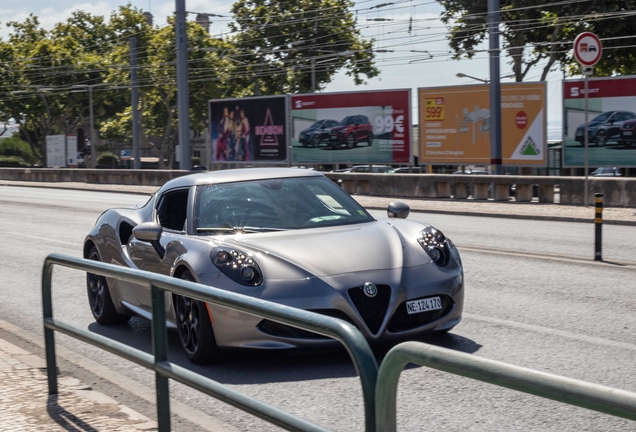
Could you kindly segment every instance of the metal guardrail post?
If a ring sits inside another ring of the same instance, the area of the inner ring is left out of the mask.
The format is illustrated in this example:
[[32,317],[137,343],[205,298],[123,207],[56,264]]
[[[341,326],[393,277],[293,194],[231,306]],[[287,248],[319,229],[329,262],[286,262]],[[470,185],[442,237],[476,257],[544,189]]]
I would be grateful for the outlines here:
[[[54,331],[44,326],[45,351],[47,368],[47,375],[49,395],[58,394],[57,377],[57,372],[55,348]],[[52,319],[53,315],[51,287],[52,283],[52,276],[53,264],[45,261],[42,273],[42,296],[43,320]]]
[[151,295],[153,319],[152,320],[152,343],[155,362],[156,389],[157,395],[157,410],[158,426],[159,432],[169,432],[171,428],[169,392],[169,379],[158,371],[157,366],[158,365],[168,361],[168,346],[166,326],[165,301],[165,296],[164,291],[151,284]]
[[376,392],[376,424],[378,432],[396,432],[396,397],[399,376],[406,365],[412,363],[428,367],[534,395],[627,419],[636,420],[636,393],[626,391],[521,367],[419,342],[405,342],[391,349],[384,359],[380,367]]
[[602,230],[603,222],[602,218],[603,202],[603,193],[594,193],[595,201],[595,220],[594,218],[595,226],[595,261],[602,261]]

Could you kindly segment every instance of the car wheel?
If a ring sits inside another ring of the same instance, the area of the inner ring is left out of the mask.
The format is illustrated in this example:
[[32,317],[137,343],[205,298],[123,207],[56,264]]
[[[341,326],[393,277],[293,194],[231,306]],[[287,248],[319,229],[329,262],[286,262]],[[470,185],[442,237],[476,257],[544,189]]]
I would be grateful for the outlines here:
[[607,132],[604,130],[599,130],[596,135],[595,138],[595,142],[597,146],[603,146],[606,144],[607,140]]
[[368,145],[371,146],[372,144],[373,139],[373,135],[370,131],[369,133],[368,138]]
[[[175,309],[177,320],[177,327],[180,341],[186,355],[191,362],[197,364],[202,364],[209,363],[217,359],[219,355],[219,349],[216,343],[211,321],[205,303],[200,301],[179,295],[175,295]],[[189,271],[185,271],[180,278],[189,281],[194,281],[194,278]]]
[[353,134],[349,134],[347,137],[347,143],[346,141],[347,148],[351,149],[355,147],[356,146],[356,142],[355,138]]
[[317,136],[312,140],[312,143],[313,147],[319,147],[320,143],[320,138],[321,137]]
[[[120,324],[127,323],[132,316],[124,314],[119,314],[116,310],[111,297],[106,277],[90,273],[87,273],[86,277],[88,298],[91,311],[95,319],[98,323],[103,325]],[[95,245],[93,246],[88,255],[88,260],[101,261],[99,253]]]

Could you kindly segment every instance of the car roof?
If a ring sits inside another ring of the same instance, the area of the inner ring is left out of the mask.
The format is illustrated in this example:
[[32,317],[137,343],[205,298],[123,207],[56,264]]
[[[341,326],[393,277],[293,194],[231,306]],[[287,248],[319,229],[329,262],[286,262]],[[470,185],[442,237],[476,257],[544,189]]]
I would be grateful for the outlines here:
[[159,193],[172,189],[209,184],[216,184],[265,179],[289,178],[312,177],[325,177],[321,173],[314,170],[294,168],[241,168],[239,169],[222,170],[186,175],[182,176],[169,181],[160,188]]

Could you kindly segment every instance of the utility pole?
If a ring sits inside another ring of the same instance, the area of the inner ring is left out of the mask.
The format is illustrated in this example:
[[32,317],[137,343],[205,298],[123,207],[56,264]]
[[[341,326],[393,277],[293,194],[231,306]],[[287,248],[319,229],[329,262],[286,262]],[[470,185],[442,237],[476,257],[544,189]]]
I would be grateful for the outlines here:
[[92,92],[93,86],[89,86],[89,113],[91,149],[91,168],[96,168],[96,157],[97,159],[96,150],[96,142],[94,126],[94,120],[93,99]]
[[130,54],[131,76],[131,87],[132,115],[133,151],[134,169],[141,169],[139,138],[139,128],[138,95],[137,57],[137,52],[136,37],[130,37]]
[[187,32],[186,21],[185,0],[176,0],[176,41],[177,63],[177,91],[178,113],[178,139],[180,150],[180,157],[179,168],[182,170],[190,170],[191,166],[190,135],[189,116],[189,98],[188,75],[188,68],[187,63],[188,59]]
[[488,18],[489,40],[490,74],[490,135],[491,157],[491,164],[494,169],[494,174],[502,174],[502,145],[501,122],[501,98],[500,75],[499,25],[500,19],[500,0],[488,0]]

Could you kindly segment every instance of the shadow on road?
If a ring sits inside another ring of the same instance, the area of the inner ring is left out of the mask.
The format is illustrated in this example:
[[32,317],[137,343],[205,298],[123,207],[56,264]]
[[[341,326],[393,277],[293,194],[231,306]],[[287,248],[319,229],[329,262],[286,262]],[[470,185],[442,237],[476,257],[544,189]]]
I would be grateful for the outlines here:
[[[290,350],[268,350],[242,349],[228,350],[219,361],[211,365],[193,365],[184,354],[176,332],[170,330],[168,335],[169,353],[169,360],[174,363],[221,383],[237,385],[244,384],[257,384],[339,378],[356,377],[357,373],[349,355],[344,348],[326,351]],[[89,326],[89,330],[148,353],[152,353],[151,334],[151,323],[144,319],[133,317],[128,324],[112,326],[103,326],[93,322]],[[475,342],[456,334],[449,333],[430,336],[421,342],[473,354],[482,347]],[[374,352],[378,365],[392,346],[374,347]]]

